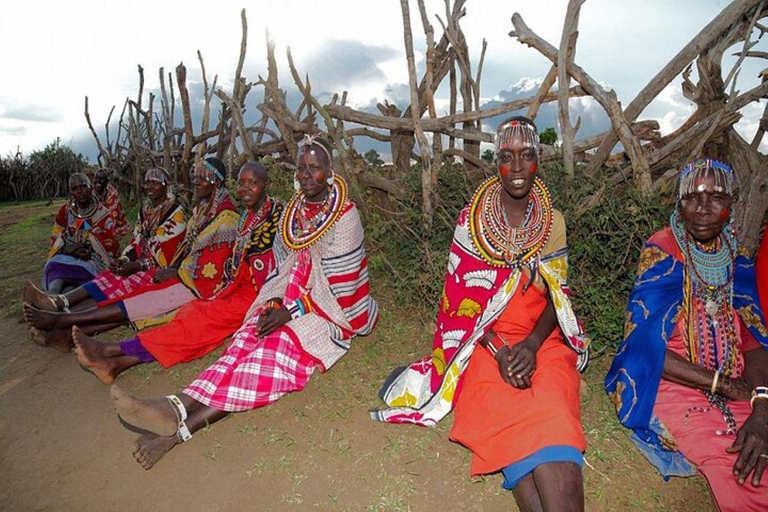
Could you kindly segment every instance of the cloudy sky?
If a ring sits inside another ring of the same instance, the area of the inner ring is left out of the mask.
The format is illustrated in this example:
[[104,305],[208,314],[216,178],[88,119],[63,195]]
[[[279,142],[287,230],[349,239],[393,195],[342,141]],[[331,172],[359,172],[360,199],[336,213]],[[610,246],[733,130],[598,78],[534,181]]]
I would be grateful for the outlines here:
[[[404,57],[400,3],[396,0],[326,0],[174,1],[154,2],[139,0],[128,2],[29,0],[5,3],[0,21],[0,66],[4,71],[0,86],[0,155],[20,150],[25,153],[44,147],[57,137],[94,160],[96,150],[83,116],[84,96],[89,96],[91,117],[101,131],[113,104],[119,110],[127,96],[136,97],[138,64],[145,68],[145,90],[159,89],[158,68],[171,72],[180,61],[186,63],[193,100],[199,87],[200,73],[196,52],[201,50],[210,77],[217,74],[224,91],[230,91],[240,45],[240,9],[246,7],[249,29],[245,76],[254,81],[266,74],[265,32],[268,28],[275,41],[282,86],[293,94],[284,51],[289,45],[300,72],[309,74],[316,94],[349,91],[349,104],[367,110],[385,98],[403,107],[408,104],[407,69]],[[596,79],[615,90],[624,105],[711,19],[729,3],[724,0],[646,0],[640,3],[626,0],[588,0],[582,8],[576,61]],[[549,69],[549,62],[508,36],[513,12],[519,12],[533,30],[558,47],[567,1],[468,0],[462,25],[470,47],[473,69],[477,64],[483,38],[489,41],[482,81],[482,103],[492,103],[530,95],[531,89]],[[664,133],[677,127],[693,109],[680,94],[679,79],[642,116],[659,119]],[[579,138],[604,130],[608,124],[597,106],[589,101],[573,100],[572,112],[583,116]],[[410,2],[417,57],[423,68],[424,40],[416,1]],[[749,63],[741,74],[737,88],[743,91],[757,84],[758,63]],[[762,108],[753,104],[738,127],[746,133],[754,130]],[[442,34],[435,13],[445,19],[442,0],[426,0],[437,38]],[[255,120],[258,94],[249,95],[247,120]],[[554,125],[554,112],[541,112],[539,126]],[[445,87],[437,101],[443,114],[448,108]]]

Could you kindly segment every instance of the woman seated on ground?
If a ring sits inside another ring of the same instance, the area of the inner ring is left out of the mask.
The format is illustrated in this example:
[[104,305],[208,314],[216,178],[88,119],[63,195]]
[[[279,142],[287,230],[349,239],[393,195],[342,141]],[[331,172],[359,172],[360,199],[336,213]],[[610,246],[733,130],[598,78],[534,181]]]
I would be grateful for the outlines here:
[[432,426],[455,407],[455,420],[449,437],[472,450],[471,471],[473,475],[503,472],[505,489],[511,489],[521,510],[583,510],[582,452],[587,448],[580,420],[580,377],[577,369],[586,366],[588,340],[574,315],[568,298],[566,230],[562,214],[552,207],[550,195],[536,173],[539,162],[539,137],[532,120],[519,116],[502,123],[497,132],[495,158],[499,174],[481,184],[468,206],[459,214],[437,319],[432,356],[392,373],[379,394],[391,408],[371,413],[375,420]]
[[302,390],[315,370],[326,371],[347,352],[353,336],[370,334],[378,316],[378,307],[370,295],[362,227],[356,207],[348,198],[346,183],[332,172],[331,150],[326,141],[316,137],[307,137],[299,146],[296,179],[297,193],[290,199],[280,222],[279,235],[274,248],[276,269],[261,289],[244,322],[221,357],[178,395],[157,399],[137,398],[112,386],[112,398],[122,421],[153,433],[139,437],[133,448],[135,459],[148,470],[166,453],[180,442],[187,441],[195,431],[221,419],[231,412],[239,412],[269,405],[287,393]]
[[123,237],[128,234],[130,230],[130,226],[124,212],[117,189],[109,183],[110,175],[110,170],[106,168],[100,168],[95,172],[93,180],[93,195],[109,212],[115,224],[115,236],[118,241]]
[[[24,305],[24,318],[34,328],[33,339],[39,338],[59,348],[69,343],[72,326],[77,325],[90,335],[130,322],[136,330],[168,321],[176,309],[198,297],[210,298],[221,285],[226,261],[230,258],[237,235],[238,216],[224,184],[226,169],[220,159],[210,158],[195,166],[194,173],[195,194],[197,201],[186,227],[186,234],[170,264],[161,268],[150,268],[141,260],[128,262],[115,272],[104,272],[92,281],[69,293],[53,298],[31,291],[28,295],[31,300]],[[96,307],[80,311],[65,312],[47,311],[39,308],[55,303],[56,307],[75,304],[89,299],[96,301]]]
[[77,327],[73,327],[73,338],[79,363],[106,384],[112,383],[117,375],[135,365],[157,361],[166,368],[201,357],[218,347],[242,325],[246,314],[266,278],[275,268],[272,246],[283,208],[279,202],[268,196],[269,182],[267,170],[261,163],[248,162],[240,169],[237,193],[246,208],[238,227],[238,238],[232,256],[224,267],[223,287],[210,298],[194,300],[180,309],[172,321],[164,325],[142,331],[135,337],[119,343],[104,343],[84,335]]
[[70,200],[59,209],[55,219],[50,250],[43,274],[42,285],[44,289],[57,294],[88,281],[108,267],[117,253],[119,245],[115,232],[116,225],[108,210],[94,197],[90,181],[84,173],[75,173],[70,176],[69,181]]
[[684,168],[680,176],[677,205],[666,228],[650,237],[643,250],[626,314],[624,340],[606,378],[606,387],[623,425],[634,430],[632,439],[664,477],[703,474],[719,510],[768,510],[768,490],[759,483],[768,461],[768,387],[768,335],[756,298],[754,269],[750,261],[739,253],[731,222],[734,177],[730,168],[715,160],[697,160]]

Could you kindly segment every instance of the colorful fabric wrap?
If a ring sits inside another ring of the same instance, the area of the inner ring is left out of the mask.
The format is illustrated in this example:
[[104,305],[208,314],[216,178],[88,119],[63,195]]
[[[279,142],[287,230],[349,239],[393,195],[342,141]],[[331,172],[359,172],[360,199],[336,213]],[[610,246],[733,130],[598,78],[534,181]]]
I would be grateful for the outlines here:
[[238,234],[239,216],[234,205],[225,189],[220,189],[216,194],[210,213],[201,220],[194,222],[195,215],[190,219],[184,244],[185,255],[178,270],[179,279],[200,298],[211,298],[221,285],[225,265],[231,256]]
[[[559,325],[567,344],[579,354],[577,367],[582,371],[587,365],[589,340],[571,307],[567,282],[567,248],[545,255],[522,267],[499,267],[491,265],[482,255],[472,240],[469,223],[470,206],[466,206],[460,214],[450,251],[447,274],[436,323],[432,355],[405,367],[396,369],[386,380],[378,395],[391,408],[371,411],[373,420],[395,423],[412,423],[424,426],[433,426],[451,411],[459,392],[458,387],[461,376],[478,341],[493,325],[517,289],[523,272],[535,271],[545,280],[555,308]],[[555,211],[561,222],[563,217]]]
[[[619,420],[624,426],[633,430],[632,440],[665,477],[695,475],[695,468],[677,451],[675,441],[653,412],[657,392],[664,364],[667,343],[684,309],[684,264],[659,245],[661,240],[674,240],[669,227],[650,238],[641,253],[638,271],[629,299],[625,317],[624,337],[605,380],[605,389],[616,408]],[[735,261],[733,308],[758,342],[768,351],[768,334],[758,302],[754,266],[748,258],[739,254]]]
[[185,237],[187,226],[187,221],[182,206],[170,199],[167,206],[162,211],[154,212],[149,202],[145,202],[140,211],[134,229],[132,239],[123,252],[124,256],[131,260],[139,260],[148,268],[160,267],[164,268],[172,264],[179,256],[179,250]]
[[[283,297],[291,274],[291,269],[305,258],[311,260],[311,269],[302,299],[311,307],[311,314],[305,314],[290,322],[288,326],[296,334],[302,349],[321,365],[324,372],[349,351],[351,337],[370,334],[378,319],[378,305],[370,294],[367,263],[362,226],[356,206],[348,200],[335,206],[339,210],[336,221],[320,237],[298,250],[286,245],[284,236],[279,236],[274,245],[276,268],[264,284],[245,318],[252,318],[266,302],[275,297]],[[284,217],[290,215],[293,210],[286,208]],[[335,209],[329,214],[337,215]],[[287,224],[281,221],[281,228]]]

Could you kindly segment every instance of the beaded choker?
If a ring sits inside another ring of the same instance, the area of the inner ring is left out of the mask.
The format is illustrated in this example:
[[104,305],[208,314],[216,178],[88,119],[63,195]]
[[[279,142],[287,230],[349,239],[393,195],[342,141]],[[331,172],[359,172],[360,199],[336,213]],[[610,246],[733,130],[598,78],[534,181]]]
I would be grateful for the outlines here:
[[486,262],[495,267],[510,267],[518,269],[533,261],[537,257],[549,238],[553,220],[553,213],[550,194],[541,180],[535,177],[529,196],[529,201],[525,218],[521,226],[516,228],[509,225],[502,201],[503,189],[499,177],[492,177],[481,184],[471,201],[469,217],[470,231],[472,243]]
[[305,249],[319,240],[340,217],[348,197],[347,186],[344,180],[335,174],[326,199],[315,213],[308,213],[309,206],[303,193],[298,191],[289,201],[282,219],[281,232],[283,242],[290,250],[297,251]]

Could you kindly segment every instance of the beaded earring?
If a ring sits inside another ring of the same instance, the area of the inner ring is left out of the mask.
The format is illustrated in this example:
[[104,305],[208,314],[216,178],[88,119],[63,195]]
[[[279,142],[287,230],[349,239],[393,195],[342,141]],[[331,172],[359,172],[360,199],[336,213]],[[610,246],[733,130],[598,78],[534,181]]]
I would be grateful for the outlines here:
[[295,178],[294,179],[293,186],[295,191],[299,191],[300,189],[300,185],[299,181]]
[[327,184],[330,186],[332,186],[334,182],[334,178],[332,173],[330,173],[326,180]]

